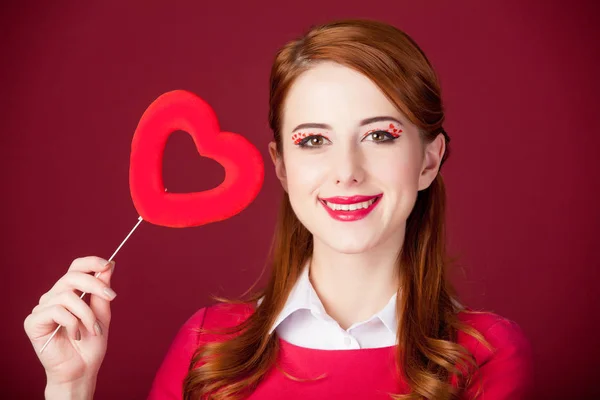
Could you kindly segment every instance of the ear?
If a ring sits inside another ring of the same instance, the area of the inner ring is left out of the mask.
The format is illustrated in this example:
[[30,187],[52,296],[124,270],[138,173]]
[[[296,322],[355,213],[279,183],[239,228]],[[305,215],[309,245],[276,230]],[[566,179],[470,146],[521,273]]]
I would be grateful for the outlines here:
[[441,162],[446,149],[446,145],[444,136],[441,132],[433,141],[426,145],[421,173],[420,172],[418,190],[420,191],[428,188],[434,180],[438,174]]
[[274,164],[275,168],[276,175],[280,181],[283,188],[287,193],[287,179],[284,161],[283,160],[283,155],[278,153],[276,143],[274,140],[269,143],[269,153]]

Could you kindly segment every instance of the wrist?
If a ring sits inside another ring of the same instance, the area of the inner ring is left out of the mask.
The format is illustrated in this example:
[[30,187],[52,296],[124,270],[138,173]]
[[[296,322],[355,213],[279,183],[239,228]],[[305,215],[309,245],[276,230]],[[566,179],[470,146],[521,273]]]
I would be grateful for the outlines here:
[[58,399],[73,400],[92,400],[95,391],[96,379],[92,379],[82,380],[69,383],[59,383],[47,382],[45,390],[45,399],[48,400]]

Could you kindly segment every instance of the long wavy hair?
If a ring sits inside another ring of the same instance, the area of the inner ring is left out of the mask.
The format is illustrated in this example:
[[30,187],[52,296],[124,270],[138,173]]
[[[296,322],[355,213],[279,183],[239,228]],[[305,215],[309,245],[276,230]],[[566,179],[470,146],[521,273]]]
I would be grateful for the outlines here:
[[[479,312],[460,309],[455,290],[449,281],[447,269],[453,261],[447,256],[445,234],[445,214],[446,194],[442,177],[440,172],[427,189],[419,191],[415,205],[407,220],[405,236],[397,262],[398,273],[401,278],[397,303],[398,321],[396,363],[411,391],[404,395],[389,393],[392,399],[457,399],[472,380],[477,368],[473,355],[456,341],[459,330],[474,337],[491,350],[490,345],[476,329],[459,321],[457,312]],[[291,86],[299,75],[320,61],[331,61],[353,69],[370,78],[410,121],[417,126],[423,143],[429,143],[442,133],[446,142],[446,151],[440,165],[449,157],[449,137],[443,127],[444,113],[439,82],[430,62],[414,40],[401,30],[382,22],[352,19],[337,21],[314,27],[301,37],[286,44],[277,52],[270,76],[270,102],[269,121],[280,156],[283,150],[281,132],[284,100]],[[312,255],[313,246],[312,235],[297,218],[291,206],[288,195],[284,192],[270,254],[271,276],[265,288],[252,294],[250,289],[238,299],[229,299],[213,296],[215,300],[229,304],[253,303],[263,296],[263,301],[245,321],[234,327],[216,330],[198,329],[200,333],[232,335],[229,339],[200,345],[193,355],[183,388],[185,399],[240,399],[256,388],[271,368],[276,367],[290,379],[304,381],[287,373],[277,364],[278,338],[276,331],[269,335],[268,331],[281,311],[303,267]],[[454,388],[451,383],[453,376],[460,383]]]

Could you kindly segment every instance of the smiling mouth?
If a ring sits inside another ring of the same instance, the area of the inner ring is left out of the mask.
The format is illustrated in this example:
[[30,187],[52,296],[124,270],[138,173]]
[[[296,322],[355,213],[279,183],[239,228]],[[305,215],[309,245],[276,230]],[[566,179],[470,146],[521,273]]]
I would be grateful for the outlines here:
[[381,196],[376,196],[371,199],[366,201],[353,203],[349,204],[341,204],[332,202],[325,200],[320,200],[324,205],[330,209],[336,211],[354,211],[363,209],[367,209],[377,201],[378,201]]
[[343,196],[337,197],[319,198],[319,200],[327,209],[338,212],[348,212],[364,210],[372,208],[373,204],[377,203],[383,195],[382,192],[381,194],[370,196],[359,195],[347,197]]
[[373,196],[362,196],[340,197],[332,197],[324,199],[319,199],[324,208],[333,219],[346,222],[357,221],[367,217],[372,212],[379,202],[384,193]]

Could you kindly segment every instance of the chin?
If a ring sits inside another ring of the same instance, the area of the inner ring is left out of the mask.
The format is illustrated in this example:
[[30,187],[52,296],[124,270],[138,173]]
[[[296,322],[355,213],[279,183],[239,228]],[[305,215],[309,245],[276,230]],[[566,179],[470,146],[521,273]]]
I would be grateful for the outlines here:
[[376,243],[363,237],[347,237],[349,236],[341,237],[339,236],[335,238],[323,241],[323,243],[332,249],[339,253],[346,254],[357,254],[364,253],[376,247]]
[[361,254],[366,253],[369,249],[368,247],[362,246],[345,246],[343,247],[333,247],[333,248],[337,253],[350,255],[351,254]]

